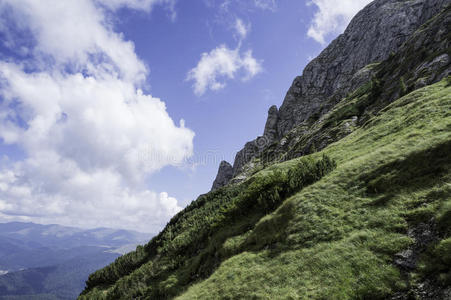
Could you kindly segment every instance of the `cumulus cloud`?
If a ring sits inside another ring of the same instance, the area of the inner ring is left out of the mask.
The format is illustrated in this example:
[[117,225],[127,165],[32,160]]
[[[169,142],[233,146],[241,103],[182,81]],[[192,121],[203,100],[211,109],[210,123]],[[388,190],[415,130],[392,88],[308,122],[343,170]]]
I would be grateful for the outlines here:
[[353,17],[365,6],[373,0],[343,0],[338,2],[335,0],[312,0],[308,4],[317,6],[318,10],[315,14],[312,22],[308,30],[307,35],[323,45],[326,45],[326,38],[330,35],[342,33]]
[[229,49],[226,45],[221,45],[208,53],[203,53],[200,60],[195,68],[190,71],[187,78],[194,81],[194,92],[198,95],[203,95],[208,89],[213,90],[218,90],[223,88],[226,86],[225,79],[234,79],[237,73],[240,73],[243,81],[248,80],[257,74],[262,70],[261,63],[254,58],[251,50],[241,54],[239,48],[235,49]]
[[240,76],[242,81],[247,81],[262,71],[261,61],[253,57],[252,50],[241,51],[241,44],[248,34],[250,29],[250,24],[245,24],[240,18],[236,18],[234,28],[238,37],[238,45],[235,49],[231,49],[224,44],[217,47],[209,52],[203,52],[197,66],[189,71],[187,77],[187,81],[194,81],[193,88],[196,95],[201,96],[208,90],[219,90],[226,86],[226,80],[234,79],[237,75]]
[[183,119],[177,126],[168,114],[164,102],[141,91],[148,72],[146,66],[136,55],[133,44],[114,30],[105,10],[123,7],[148,10],[155,4],[169,1],[113,0],[102,6],[99,0],[81,0],[63,1],[5,0],[0,3],[0,10],[12,12],[11,19],[34,38],[35,42],[30,46],[31,56],[27,61],[14,62],[14,58],[0,62],[0,142],[20,147],[25,152],[24,159],[0,165],[0,219],[61,223],[66,225],[123,227],[155,232],[174,214],[181,209],[176,199],[165,193],[156,193],[147,188],[145,177],[167,165],[179,166],[192,154],[194,133],[184,125]]
[[14,22],[28,29],[35,40],[34,51],[37,55],[36,60],[41,59],[47,63],[50,57],[54,63],[53,67],[69,66],[76,71],[85,71],[97,77],[106,74],[113,74],[125,80],[138,82],[145,79],[147,72],[146,66],[137,56],[132,42],[124,40],[121,34],[117,33],[112,30],[113,25],[107,19],[104,11],[100,9],[90,0],[69,1],[47,0],[45,2],[29,0],[4,0],[1,5],[2,9],[11,9],[15,17]]

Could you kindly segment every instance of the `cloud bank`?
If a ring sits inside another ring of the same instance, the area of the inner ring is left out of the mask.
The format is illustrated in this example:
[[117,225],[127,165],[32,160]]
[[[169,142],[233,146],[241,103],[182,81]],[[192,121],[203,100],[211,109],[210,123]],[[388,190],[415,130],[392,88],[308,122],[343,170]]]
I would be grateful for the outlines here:
[[364,7],[373,0],[343,0],[339,1],[333,0],[311,0],[308,5],[315,5],[318,9],[314,16],[314,18],[308,30],[307,35],[324,46],[327,42],[327,38],[333,35],[342,33],[353,17]]
[[[130,228],[155,232],[174,214],[180,210],[177,200],[166,193],[157,193],[148,189],[145,180],[148,175],[168,165],[178,166],[192,155],[194,133],[185,127],[182,119],[177,126],[168,114],[164,102],[142,91],[149,69],[136,55],[133,44],[115,31],[108,14],[119,7],[150,11],[155,4],[171,5],[172,1],[146,0],[79,0],[63,1],[5,0],[0,3],[0,14],[9,16],[0,22],[0,32],[9,39],[3,44],[12,49],[23,49],[22,53],[0,61],[0,142],[20,148],[25,156],[18,160],[3,158],[0,168],[0,221],[19,220],[90,227],[99,226]],[[20,36],[28,37],[24,43]]]

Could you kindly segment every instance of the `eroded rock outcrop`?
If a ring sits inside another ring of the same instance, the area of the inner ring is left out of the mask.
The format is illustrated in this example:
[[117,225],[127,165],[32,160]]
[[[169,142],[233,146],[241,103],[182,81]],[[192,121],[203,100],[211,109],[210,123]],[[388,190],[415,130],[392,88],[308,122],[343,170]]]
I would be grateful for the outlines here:
[[260,154],[270,145],[275,142],[279,140],[278,128],[277,127],[279,123],[279,112],[276,105],[272,105],[268,111],[268,115],[265,127],[263,136],[256,137],[258,138],[245,144],[244,148],[237,153],[234,161],[233,170],[234,176],[236,176],[242,172],[243,166],[249,162],[254,158]]
[[265,125],[264,134],[263,136],[267,138],[269,142],[275,141],[279,139],[278,130],[277,126],[279,121],[279,112],[276,105],[272,105],[274,106],[271,106],[268,112],[268,115],[267,120]]
[[233,168],[230,163],[226,161],[222,161],[220,164],[218,172],[215,181],[213,182],[212,189],[210,190],[215,190],[224,186],[233,178]]

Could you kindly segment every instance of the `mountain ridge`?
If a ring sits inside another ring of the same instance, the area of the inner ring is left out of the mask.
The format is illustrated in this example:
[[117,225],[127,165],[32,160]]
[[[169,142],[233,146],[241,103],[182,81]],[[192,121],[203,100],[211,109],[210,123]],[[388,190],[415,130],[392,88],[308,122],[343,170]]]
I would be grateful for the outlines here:
[[[285,97],[280,109],[275,106],[270,106],[263,135],[245,144],[244,148],[237,152],[233,165],[233,177],[227,176],[227,169],[219,168],[217,178],[222,178],[222,186],[228,183],[234,176],[238,181],[245,178],[245,166],[274,143],[278,142],[293,129],[306,121],[313,115],[321,116],[328,112],[338,101],[330,101],[329,97],[342,98],[347,93],[369,80],[372,75],[371,70],[365,67],[372,63],[383,61],[388,58],[390,54],[396,52],[414,31],[444,7],[450,4],[450,0],[435,0],[425,1],[421,0],[409,1],[377,0],[369,4],[354,17],[346,29],[344,33],[331,42],[322,52],[305,67],[302,75],[295,78]],[[217,184],[215,188],[221,186]]]
[[47,225],[19,222],[10,222],[8,223],[0,223],[0,281],[0,299],[20,298],[25,299],[73,299],[81,292],[85,281],[90,273],[110,263],[119,256],[135,248],[137,244],[145,243],[152,235],[129,231],[104,228],[84,229],[53,224]]
[[[264,133],[265,137],[246,144],[251,150],[248,159],[229,164],[221,163],[225,176],[219,173],[211,192],[200,196],[171,220],[161,233],[144,246],[119,258],[112,264],[90,275],[80,299],[265,299],[448,299],[451,295],[451,261],[446,253],[451,252],[451,192],[449,184],[451,177],[451,67],[450,62],[451,48],[451,1],[427,0],[398,1],[376,0],[369,5],[351,23],[344,35],[353,36],[349,31],[361,19],[371,25],[372,18],[364,17],[372,9],[391,9],[392,14],[383,14],[382,20],[391,20],[387,36],[405,27],[409,36],[397,35],[396,51],[391,52],[386,40],[383,61],[367,59],[336,82],[327,80],[335,71],[317,73],[312,79],[323,78],[317,89],[330,85],[330,91],[311,91],[312,95],[327,94],[321,100],[307,99],[308,114],[296,113],[298,120],[291,119],[292,125],[280,121],[280,109],[270,107]],[[303,87],[298,76],[287,95],[290,101],[303,103]],[[327,48],[322,54],[334,61],[336,53]],[[346,84],[345,88],[334,89],[334,84]],[[342,36],[332,43],[344,42]],[[235,164],[241,165],[236,174]]]

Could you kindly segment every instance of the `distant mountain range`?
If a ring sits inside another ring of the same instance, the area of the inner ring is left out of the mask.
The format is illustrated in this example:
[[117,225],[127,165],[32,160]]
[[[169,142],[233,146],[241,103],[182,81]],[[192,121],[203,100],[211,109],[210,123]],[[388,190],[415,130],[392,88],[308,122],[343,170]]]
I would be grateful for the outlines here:
[[0,299],[75,299],[84,288],[86,279],[91,272],[110,263],[122,254],[132,250],[138,245],[151,238],[153,234],[145,234],[133,231],[102,228],[88,230],[57,225],[42,225],[31,223],[12,222],[0,224]]

